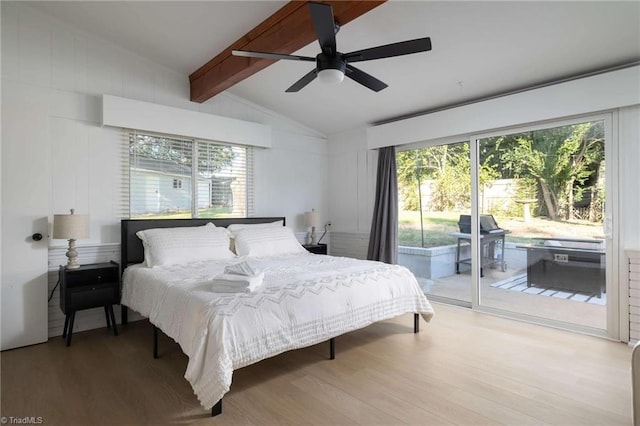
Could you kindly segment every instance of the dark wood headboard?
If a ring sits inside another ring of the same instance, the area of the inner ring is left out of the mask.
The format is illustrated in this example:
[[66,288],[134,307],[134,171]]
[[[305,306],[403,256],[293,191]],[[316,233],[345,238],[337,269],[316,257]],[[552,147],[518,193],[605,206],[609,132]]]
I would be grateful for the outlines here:
[[203,218],[193,219],[126,219],[121,221],[121,270],[123,271],[129,265],[144,262],[144,252],[142,242],[136,235],[136,232],[143,230],[157,228],[169,228],[178,227],[201,226],[210,222],[220,227],[226,227],[232,224],[247,224],[268,223],[282,220],[285,225],[285,217],[262,217],[260,218],[252,217],[250,218],[213,218],[207,219]]

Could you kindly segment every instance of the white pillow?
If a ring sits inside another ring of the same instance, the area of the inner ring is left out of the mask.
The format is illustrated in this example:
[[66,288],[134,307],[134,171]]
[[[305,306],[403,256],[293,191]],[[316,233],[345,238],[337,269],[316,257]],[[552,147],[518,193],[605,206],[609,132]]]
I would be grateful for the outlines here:
[[306,251],[298,241],[291,229],[283,226],[274,227],[274,226],[268,227],[251,228],[240,230],[235,233],[235,248],[238,256],[267,256],[300,253],[305,253]]
[[227,228],[232,234],[231,238],[234,238],[235,234],[239,231],[245,229],[256,229],[268,227],[283,227],[284,223],[283,220],[276,221],[267,223],[245,224],[232,224],[227,226]]
[[276,221],[267,223],[247,224],[232,224],[227,226],[227,228],[230,232],[230,249],[232,252],[236,252],[235,243],[235,233],[241,230],[246,229],[258,229],[268,227],[284,227],[284,220]]
[[216,227],[209,222],[206,226],[167,228],[158,228],[139,231],[135,234],[143,241],[145,262],[148,267],[188,263],[193,261],[227,259],[236,257],[229,249],[229,232],[226,228]]

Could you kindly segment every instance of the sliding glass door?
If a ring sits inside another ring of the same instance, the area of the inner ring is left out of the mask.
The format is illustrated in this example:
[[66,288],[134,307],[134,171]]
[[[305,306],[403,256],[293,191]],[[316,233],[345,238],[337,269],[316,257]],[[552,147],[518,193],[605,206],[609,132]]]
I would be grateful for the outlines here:
[[497,224],[497,230],[479,229],[479,263],[481,267],[478,290],[478,306],[572,325],[580,328],[607,330],[607,299],[612,297],[607,285],[607,236],[603,227],[607,216],[607,137],[610,120],[602,116],[498,133],[473,138],[477,148],[478,165],[489,170],[492,180],[483,179],[482,170],[476,182],[477,194],[477,210],[480,218],[492,218]]
[[400,209],[399,222],[399,263],[412,270],[431,299],[453,302],[479,309],[579,330],[605,334],[616,315],[617,288],[609,284],[616,260],[612,257],[617,236],[610,225],[613,203],[607,201],[615,189],[609,172],[615,159],[611,142],[611,115],[600,115],[472,136],[468,140],[428,146],[397,152]]

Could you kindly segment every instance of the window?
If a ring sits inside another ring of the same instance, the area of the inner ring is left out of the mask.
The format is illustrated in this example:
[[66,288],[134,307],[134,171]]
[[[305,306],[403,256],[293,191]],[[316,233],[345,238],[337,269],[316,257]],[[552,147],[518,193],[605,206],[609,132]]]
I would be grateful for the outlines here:
[[231,145],[209,141],[186,139],[165,135],[159,135],[128,131],[129,173],[129,218],[173,218],[246,217],[252,215],[252,190],[251,167],[252,152],[250,147]]

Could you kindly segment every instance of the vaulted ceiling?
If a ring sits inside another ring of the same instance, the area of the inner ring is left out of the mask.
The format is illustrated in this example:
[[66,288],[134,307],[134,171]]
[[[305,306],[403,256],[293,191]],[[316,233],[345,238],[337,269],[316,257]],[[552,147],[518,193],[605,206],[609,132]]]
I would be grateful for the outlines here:
[[[330,134],[409,114],[431,110],[640,60],[640,1],[545,2],[512,1],[508,2],[408,1],[390,0],[343,26],[337,35],[338,49],[343,52],[427,36],[431,38],[434,49],[430,52],[359,63],[358,67],[388,84],[388,89],[375,93],[348,79],[337,85],[324,85],[316,80],[297,93],[284,93],[287,88],[313,67],[310,62],[278,61],[228,88],[228,92],[293,119],[324,134]],[[31,2],[32,6],[185,75],[185,79],[285,5],[285,1],[228,1],[90,2]],[[320,50],[317,42],[313,41],[294,53],[314,57]]]

